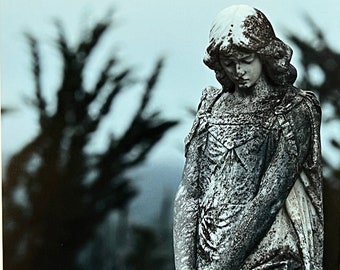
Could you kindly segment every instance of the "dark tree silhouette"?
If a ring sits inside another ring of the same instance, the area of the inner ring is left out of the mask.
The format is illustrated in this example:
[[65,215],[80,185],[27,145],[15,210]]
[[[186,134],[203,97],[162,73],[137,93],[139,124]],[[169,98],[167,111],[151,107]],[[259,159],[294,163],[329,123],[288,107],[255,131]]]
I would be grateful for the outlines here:
[[[74,47],[70,45],[60,24],[57,24],[58,36],[56,41],[63,65],[61,82],[57,92],[55,110],[49,110],[48,103],[44,97],[41,81],[42,77],[41,56],[37,39],[31,35],[27,35],[31,51],[35,88],[34,107],[39,115],[40,131],[32,140],[10,159],[3,184],[4,269],[8,270],[51,269],[79,269],[76,260],[79,252],[94,236],[96,229],[113,210],[124,208],[136,192],[131,185],[131,180],[125,174],[130,169],[141,164],[153,148],[170,128],[178,122],[161,119],[159,111],[149,112],[149,103],[163,64],[163,60],[158,61],[154,70],[149,78],[145,80],[145,87],[138,107],[128,127],[120,137],[113,133],[105,151],[98,153],[88,151],[88,146],[95,137],[100,124],[109,114],[111,107],[119,94],[129,88],[134,81],[131,68],[122,69],[116,55],[108,58],[92,89],[86,89],[84,82],[84,71],[91,57],[106,32],[112,25],[112,20],[102,20],[91,28]],[[131,110],[130,105],[126,103],[126,110]],[[112,123],[113,129],[117,127]]]
[[135,270],[142,270],[146,269],[151,270],[174,270],[174,260],[172,236],[172,209],[173,205],[171,201],[174,199],[169,196],[165,196],[162,203],[159,216],[155,223],[156,226],[150,227],[136,225],[132,226],[130,233],[130,243],[131,241],[130,249],[125,258],[126,266],[124,269]]
[[[310,18],[306,18],[314,34],[313,42],[306,41],[301,39],[298,34],[293,33],[289,35],[290,40],[293,41],[300,51],[302,56],[301,61],[303,68],[303,76],[300,84],[302,88],[316,90],[319,96],[322,107],[331,106],[334,110],[333,115],[327,118],[323,118],[323,125],[327,125],[334,121],[340,121],[340,53],[335,51],[329,46],[321,29],[310,19]],[[325,179],[324,184],[324,203],[325,225],[325,236],[324,267],[325,270],[337,270],[340,266],[339,264],[340,260],[340,167],[334,167],[324,158]],[[339,136],[339,131],[333,133],[333,137],[331,143],[340,157],[340,143],[335,136]],[[323,74],[323,78],[320,82],[316,82],[313,78],[312,70],[316,68]]]

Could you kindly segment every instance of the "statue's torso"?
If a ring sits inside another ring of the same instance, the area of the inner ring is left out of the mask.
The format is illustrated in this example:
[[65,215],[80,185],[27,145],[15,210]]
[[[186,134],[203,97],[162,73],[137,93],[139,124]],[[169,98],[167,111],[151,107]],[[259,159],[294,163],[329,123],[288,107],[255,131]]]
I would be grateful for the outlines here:
[[[237,230],[246,205],[254,199],[258,192],[262,177],[275,153],[280,136],[280,128],[274,110],[275,103],[263,104],[259,107],[230,111],[223,103],[218,105],[218,110],[213,110],[206,115],[206,130],[205,145],[202,152],[199,185],[201,192],[198,228],[198,254],[202,265],[219,263],[220,255],[228,251],[228,244],[232,243],[234,234]],[[290,236],[290,225],[285,217],[278,215],[279,221],[287,231],[286,243],[280,242],[281,246],[290,245],[294,236]]]
[[[278,130],[274,122],[275,119],[271,112],[258,112],[247,114],[235,114],[227,113],[222,117],[211,116],[208,120],[206,142],[202,156],[200,184],[204,195],[209,196],[205,191],[212,185],[221,185],[220,192],[224,192],[222,202],[234,204],[243,204],[253,199],[257,192],[260,179],[267,166],[276,148],[278,137]],[[269,115],[264,119],[263,114]]]

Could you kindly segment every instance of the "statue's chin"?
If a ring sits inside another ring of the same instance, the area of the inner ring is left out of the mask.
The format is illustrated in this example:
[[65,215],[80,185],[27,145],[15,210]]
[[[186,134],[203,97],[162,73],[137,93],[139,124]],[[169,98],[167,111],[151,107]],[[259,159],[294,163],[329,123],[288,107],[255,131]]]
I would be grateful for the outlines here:
[[238,91],[241,91],[247,93],[252,91],[253,85],[251,85],[246,83],[244,84],[239,84],[237,88],[240,90]]

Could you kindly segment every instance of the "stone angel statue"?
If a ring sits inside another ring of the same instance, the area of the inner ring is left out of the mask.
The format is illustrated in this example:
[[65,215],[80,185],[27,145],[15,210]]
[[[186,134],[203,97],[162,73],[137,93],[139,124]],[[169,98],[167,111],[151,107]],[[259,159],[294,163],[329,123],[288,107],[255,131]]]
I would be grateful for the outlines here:
[[208,87],[204,89],[193,126],[185,142],[186,162],[182,180],[175,199],[174,226],[174,240],[176,270],[299,269],[311,270],[322,269],[323,233],[322,184],[320,142],[320,123],[321,113],[319,103],[315,95],[311,92],[295,88],[293,84],[296,79],[296,70],[291,64],[292,49],[275,35],[272,25],[263,13],[257,9],[244,5],[236,5],[221,11],[217,16],[211,28],[209,44],[203,62],[216,73],[216,77],[222,88]]

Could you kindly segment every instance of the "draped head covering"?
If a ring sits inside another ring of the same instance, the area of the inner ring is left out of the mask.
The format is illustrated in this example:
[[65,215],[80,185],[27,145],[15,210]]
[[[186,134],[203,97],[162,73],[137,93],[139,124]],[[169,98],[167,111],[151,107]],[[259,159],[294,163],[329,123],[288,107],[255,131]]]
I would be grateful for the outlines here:
[[216,73],[216,77],[226,91],[233,91],[233,85],[227,76],[222,67],[219,60],[219,54],[231,55],[235,50],[239,50],[247,52],[253,52],[257,54],[264,66],[265,72],[272,83],[278,85],[293,84],[296,78],[296,70],[290,63],[292,52],[291,48],[277,37],[271,24],[264,14],[259,10],[246,5],[234,5],[223,10],[219,13],[213,23],[209,37],[209,44],[204,59],[204,63]]

